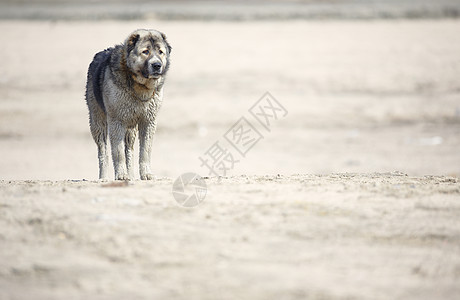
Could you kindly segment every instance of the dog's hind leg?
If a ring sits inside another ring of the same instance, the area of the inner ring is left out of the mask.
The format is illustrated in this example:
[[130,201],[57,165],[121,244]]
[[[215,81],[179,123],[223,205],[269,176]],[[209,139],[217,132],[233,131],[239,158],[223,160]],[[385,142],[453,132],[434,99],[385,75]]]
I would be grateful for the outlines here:
[[115,180],[130,180],[126,171],[125,143],[125,139],[127,132],[126,127],[116,121],[108,119],[108,131],[110,140],[112,155],[113,162],[115,175]]
[[107,152],[107,123],[104,118],[98,118],[97,121],[90,117],[90,127],[93,138],[97,145],[98,150],[99,170],[99,180],[106,180],[108,177],[108,162],[109,160]]
[[126,163],[127,171],[129,179],[134,179],[133,162],[133,156],[134,144],[137,132],[137,128],[131,128],[127,130],[125,137],[125,149]]
[[99,179],[102,180],[107,180],[108,178],[108,163],[109,159],[107,153],[107,138],[105,133],[104,138],[104,140],[100,143],[98,143],[98,149],[99,169]]

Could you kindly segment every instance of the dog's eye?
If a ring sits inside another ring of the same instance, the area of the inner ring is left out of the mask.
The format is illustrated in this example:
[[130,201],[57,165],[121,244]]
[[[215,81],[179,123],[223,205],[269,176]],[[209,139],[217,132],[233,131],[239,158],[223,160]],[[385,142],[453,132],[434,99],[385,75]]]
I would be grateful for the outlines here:
[[163,52],[160,48],[159,53],[161,56],[163,53]]
[[146,55],[150,55],[148,54],[150,53],[149,50],[144,50],[142,53]]

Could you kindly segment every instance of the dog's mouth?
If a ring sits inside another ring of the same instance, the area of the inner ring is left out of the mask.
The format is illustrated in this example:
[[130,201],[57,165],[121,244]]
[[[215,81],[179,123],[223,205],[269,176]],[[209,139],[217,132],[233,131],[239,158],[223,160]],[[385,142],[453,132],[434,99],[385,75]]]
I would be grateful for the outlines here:
[[158,79],[162,74],[160,72],[150,73],[145,71],[141,71],[141,75],[146,79]]
[[148,78],[158,79],[162,74],[160,73],[156,73],[149,75]]

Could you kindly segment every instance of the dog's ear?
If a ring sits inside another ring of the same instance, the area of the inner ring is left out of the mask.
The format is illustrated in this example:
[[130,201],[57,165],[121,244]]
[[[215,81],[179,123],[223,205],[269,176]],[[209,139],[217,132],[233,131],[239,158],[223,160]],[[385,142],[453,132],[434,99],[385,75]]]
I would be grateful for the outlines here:
[[140,35],[136,33],[132,33],[127,39],[125,43],[127,48],[127,54],[128,54],[134,49],[137,42],[139,41]]
[[163,33],[161,33],[162,38],[165,44],[168,49],[168,53],[171,53],[172,48],[170,44],[168,42],[166,38],[166,35]]

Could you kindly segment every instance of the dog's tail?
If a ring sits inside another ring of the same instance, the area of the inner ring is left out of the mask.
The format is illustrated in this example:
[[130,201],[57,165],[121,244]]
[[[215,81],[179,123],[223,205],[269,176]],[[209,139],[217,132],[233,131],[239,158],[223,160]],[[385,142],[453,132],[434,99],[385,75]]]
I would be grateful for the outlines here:
[[93,59],[89,67],[88,74],[92,74],[92,81],[93,91],[95,98],[97,102],[104,112],[106,112],[105,107],[103,100],[102,93],[102,87],[104,80],[104,72],[107,66],[109,65],[110,61],[111,54],[114,48],[109,48],[96,54]]

